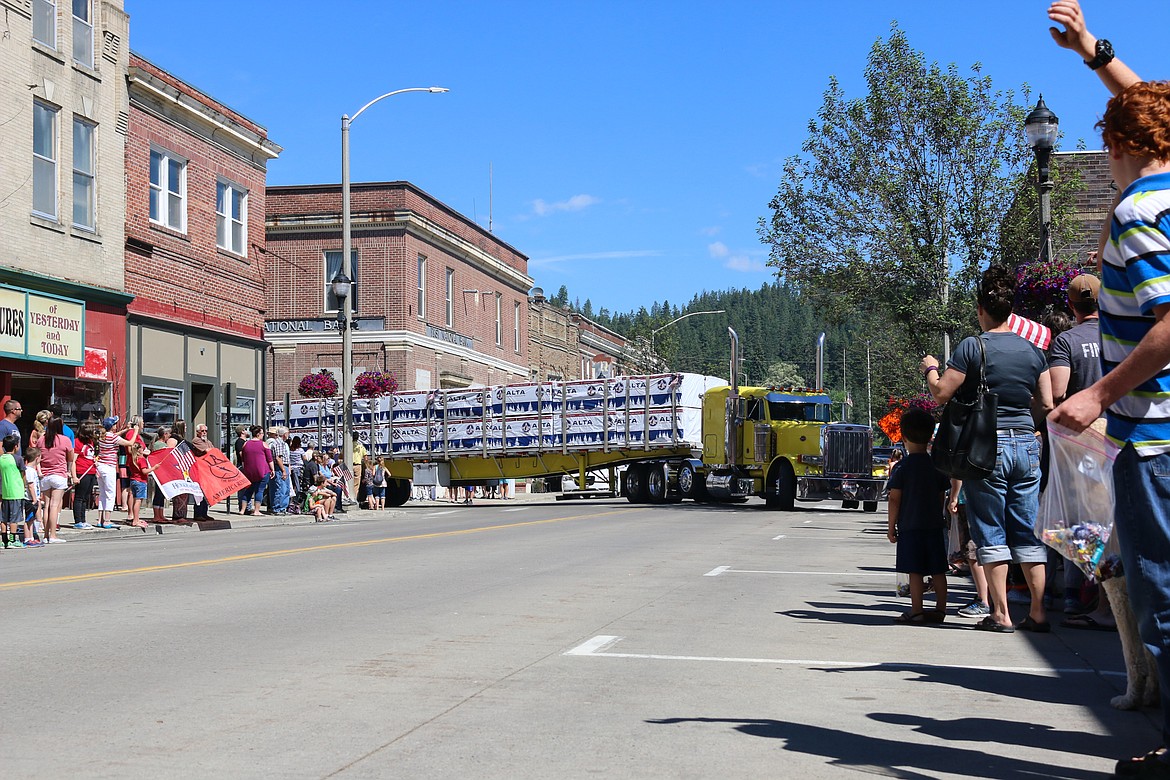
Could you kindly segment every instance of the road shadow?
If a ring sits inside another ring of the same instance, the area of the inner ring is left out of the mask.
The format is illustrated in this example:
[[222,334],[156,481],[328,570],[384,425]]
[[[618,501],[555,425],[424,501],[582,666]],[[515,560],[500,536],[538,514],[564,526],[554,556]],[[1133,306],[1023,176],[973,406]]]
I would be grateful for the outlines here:
[[[772,719],[742,719],[697,717],[683,718],[675,717],[645,721],[657,725],[708,724],[727,725],[747,736],[783,740],[787,751],[822,757],[831,765],[871,774],[880,767],[882,776],[914,780],[935,778],[943,774],[995,780],[1034,780],[1040,777],[1068,780],[1100,780],[1102,773],[1090,770],[1055,766],[1049,763],[997,756],[993,753],[945,744],[927,745],[873,737],[842,730]],[[1042,727],[1036,734],[1052,740],[1052,750],[1064,752],[1062,746],[1076,736]],[[1015,721],[989,721],[996,724],[995,733],[1000,734],[1015,729],[1027,731]],[[1048,743],[1033,744],[1029,747],[1048,749]]]

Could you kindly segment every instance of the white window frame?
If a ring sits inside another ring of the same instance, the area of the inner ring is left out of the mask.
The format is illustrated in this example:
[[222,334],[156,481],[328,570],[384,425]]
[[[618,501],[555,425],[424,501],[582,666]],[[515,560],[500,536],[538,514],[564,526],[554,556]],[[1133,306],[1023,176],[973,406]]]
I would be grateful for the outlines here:
[[502,294],[497,292],[495,295],[495,343],[497,347],[502,346]]
[[[53,50],[57,50],[57,5],[56,0],[33,0],[33,39]],[[47,20],[49,21],[48,32],[52,39],[47,40],[37,37],[38,24],[42,24]]]
[[417,284],[417,315],[420,320],[425,319],[426,313],[426,270],[427,260],[425,255],[419,254],[417,260],[418,275]]
[[517,301],[514,305],[514,350],[517,355],[521,353],[520,321],[521,304]]
[[[151,146],[150,152],[150,163],[151,173],[149,186],[157,213],[149,216],[151,222],[181,233],[187,233],[187,160],[167,150]],[[171,202],[176,199],[180,205],[178,226],[170,222]],[[172,190],[171,171],[172,163],[179,165],[178,193]],[[155,182],[153,177],[154,159],[157,155],[159,159],[159,182]]]
[[[339,311],[335,301],[331,301],[332,293],[331,285],[333,277],[336,272],[330,273],[330,260],[335,259],[339,264],[342,258],[342,249],[335,250],[324,250],[322,255],[324,283],[323,312],[335,314]],[[349,296],[351,314],[357,315],[358,310],[358,301],[357,294],[359,287],[359,253],[357,249],[351,247],[350,264],[351,291]]]
[[[46,218],[57,221],[59,211],[59,187],[58,164],[59,152],[58,145],[60,109],[38,100],[34,100],[33,135],[33,213]],[[51,172],[53,204],[51,212],[37,208],[38,196],[38,179],[37,172],[38,168],[43,171],[47,170]],[[48,112],[52,119],[50,131],[51,135],[48,145],[49,156],[37,152],[37,127],[36,114],[38,110]]]
[[[242,257],[248,257],[248,191],[241,186],[225,179],[218,179],[216,191],[216,240],[218,248]],[[233,214],[236,194],[240,200],[240,212],[238,220]],[[220,210],[221,195],[224,205],[224,211]]]
[[[92,231],[96,230],[96,139],[97,125],[81,117],[73,116],[73,206],[72,223],[74,227]],[[79,153],[78,141],[79,137],[78,129],[80,125],[88,129],[88,149],[85,154],[89,161],[89,169],[79,168],[79,160],[83,155]],[[86,214],[82,215],[82,220],[78,220],[78,196],[81,191],[85,192],[85,207]]]
[[[72,31],[73,35],[72,48],[73,60],[91,69],[94,68],[94,35],[93,12],[93,0],[72,0]],[[85,16],[81,17],[77,13],[79,3]]]
[[454,269],[446,268],[445,291],[445,323],[447,327],[453,327],[454,323]]

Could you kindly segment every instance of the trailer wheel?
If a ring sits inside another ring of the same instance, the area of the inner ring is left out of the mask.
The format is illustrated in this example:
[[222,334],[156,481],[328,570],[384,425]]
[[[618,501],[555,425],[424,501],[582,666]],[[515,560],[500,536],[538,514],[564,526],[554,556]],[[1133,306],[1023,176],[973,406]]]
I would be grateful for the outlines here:
[[631,503],[645,503],[648,499],[646,488],[647,475],[645,466],[641,464],[633,464],[627,469],[626,476],[626,494],[627,500]]
[[790,463],[784,459],[779,459],[774,463],[769,472],[764,492],[765,503],[768,508],[784,511],[793,511],[795,503],[796,485],[795,476]]
[[867,513],[873,513],[877,511],[878,507],[878,501],[864,501],[863,504],[863,511]]
[[405,505],[411,494],[411,484],[410,480],[396,478],[392,478],[387,481],[386,500],[386,505],[395,507]]
[[677,479],[680,494],[685,498],[689,498],[699,502],[707,500],[706,484],[701,475],[698,474],[692,463],[685,461],[680,466]]
[[667,500],[668,486],[668,479],[665,464],[656,463],[646,467],[645,489],[650,503],[663,503]]

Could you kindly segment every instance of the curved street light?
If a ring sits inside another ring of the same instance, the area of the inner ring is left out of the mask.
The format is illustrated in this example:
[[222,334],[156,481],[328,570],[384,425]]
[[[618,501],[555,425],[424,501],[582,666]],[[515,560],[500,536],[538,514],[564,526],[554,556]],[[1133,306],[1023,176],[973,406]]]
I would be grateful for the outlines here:
[[[343,242],[341,267],[333,282],[346,282],[353,278],[351,263],[351,245],[349,130],[350,124],[369,108],[380,101],[395,95],[411,92],[448,93],[448,88],[433,86],[424,88],[408,88],[391,91],[373,99],[364,105],[351,117],[347,114],[342,116],[342,238]],[[352,316],[353,302],[349,284],[345,284],[345,297],[339,296],[339,321],[346,323],[342,328],[342,377],[341,388],[342,396],[343,440],[342,447],[344,468],[352,467],[353,450],[351,417],[353,370],[351,331],[354,325]],[[351,495],[356,496],[356,485]]]
[[701,315],[722,314],[726,313],[725,310],[711,310],[709,311],[700,311],[688,313],[674,319],[660,327],[651,331],[650,338],[650,350],[651,356],[655,356],[654,349],[654,338],[657,333],[678,322],[689,317]]

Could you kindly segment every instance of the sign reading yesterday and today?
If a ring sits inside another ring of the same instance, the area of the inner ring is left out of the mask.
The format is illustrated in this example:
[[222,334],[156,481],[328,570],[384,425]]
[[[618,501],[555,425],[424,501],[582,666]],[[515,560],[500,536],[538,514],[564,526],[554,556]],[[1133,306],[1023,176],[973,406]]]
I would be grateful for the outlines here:
[[0,355],[77,366],[84,365],[85,304],[80,301],[0,286]]

